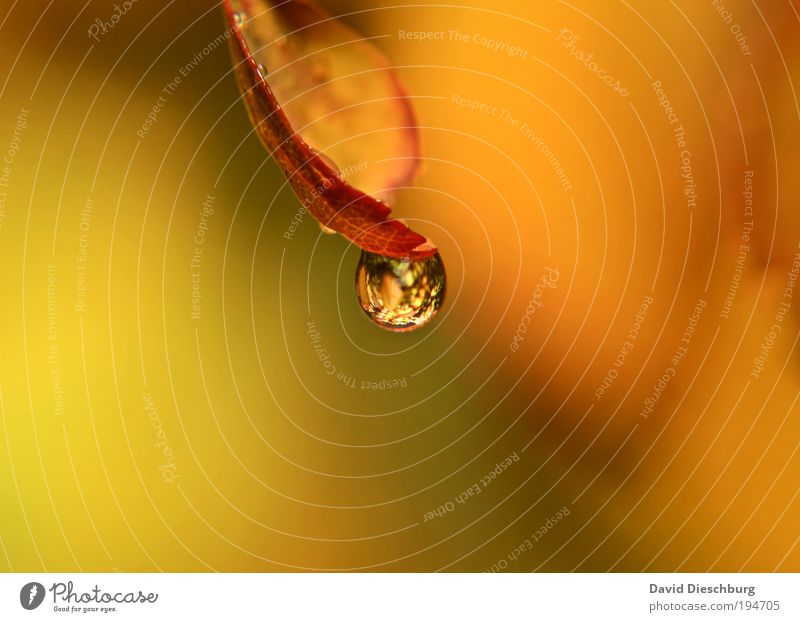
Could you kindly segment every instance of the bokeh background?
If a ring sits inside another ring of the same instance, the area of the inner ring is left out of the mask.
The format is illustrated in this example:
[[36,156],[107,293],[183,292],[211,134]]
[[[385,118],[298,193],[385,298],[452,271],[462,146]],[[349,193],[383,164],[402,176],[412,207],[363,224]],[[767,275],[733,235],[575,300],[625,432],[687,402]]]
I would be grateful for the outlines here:
[[[797,276],[800,233],[799,9],[795,0],[456,2],[329,1],[324,6],[366,35],[390,58],[413,98],[423,143],[422,173],[398,196],[394,212],[438,243],[450,277],[446,308],[427,328],[406,335],[383,332],[368,321],[356,303],[353,281],[359,250],[340,237],[325,235],[307,214],[287,238],[300,205],[253,132],[233,78],[220,7],[213,2],[136,1],[112,22],[113,2],[3,1],[0,5],[0,148],[4,160],[0,188],[0,569],[7,571],[289,571],[293,570],[446,571],[800,571],[800,433]],[[440,39],[407,40],[400,31],[443,32]],[[91,38],[95,19],[113,25]]]

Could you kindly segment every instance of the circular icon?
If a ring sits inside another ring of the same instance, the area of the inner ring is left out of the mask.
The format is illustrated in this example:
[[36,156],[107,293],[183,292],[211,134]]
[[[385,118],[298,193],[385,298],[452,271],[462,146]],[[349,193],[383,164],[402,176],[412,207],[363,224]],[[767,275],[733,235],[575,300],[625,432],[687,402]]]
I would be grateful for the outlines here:
[[32,610],[37,608],[43,602],[45,595],[45,587],[40,583],[36,582],[32,582],[24,585],[20,592],[20,602],[23,608],[27,610]]

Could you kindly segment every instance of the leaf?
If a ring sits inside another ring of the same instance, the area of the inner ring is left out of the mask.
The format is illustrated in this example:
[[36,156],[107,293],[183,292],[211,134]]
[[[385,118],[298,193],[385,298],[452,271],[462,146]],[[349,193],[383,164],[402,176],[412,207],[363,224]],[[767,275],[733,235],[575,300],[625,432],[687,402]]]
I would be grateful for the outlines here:
[[417,167],[418,139],[411,109],[399,83],[381,54],[367,41],[307,1],[295,0],[273,3],[262,0],[224,0],[224,7],[234,34],[230,39],[236,77],[251,119],[264,145],[273,155],[305,207],[323,225],[343,235],[365,250],[390,257],[420,259],[434,255],[438,251],[428,240],[399,221],[388,218],[391,210],[383,201],[357,188],[354,184],[387,198],[394,186],[408,184]]

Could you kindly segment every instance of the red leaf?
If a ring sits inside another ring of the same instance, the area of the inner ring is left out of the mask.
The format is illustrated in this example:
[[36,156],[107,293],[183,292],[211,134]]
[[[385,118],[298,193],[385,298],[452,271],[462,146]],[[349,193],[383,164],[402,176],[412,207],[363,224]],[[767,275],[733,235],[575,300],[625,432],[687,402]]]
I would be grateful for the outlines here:
[[[393,73],[373,46],[307,1],[291,0],[275,4],[257,0],[224,0],[224,7],[235,36],[230,39],[236,77],[251,119],[264,145],[273,155],[305,207],[321,224],[340,233],[367,251],[391,257],[426,258],[438,252],[431,243],[399,221],[388,218],[391,210],[385,203],[347,183],[352,180],[374,192],[388,197],[393,186],[408,183],[417,166],[418,139],[411,109]],[[359,160],[390,160],[358,171]],[[323,157],[307,140],[328,155]]]

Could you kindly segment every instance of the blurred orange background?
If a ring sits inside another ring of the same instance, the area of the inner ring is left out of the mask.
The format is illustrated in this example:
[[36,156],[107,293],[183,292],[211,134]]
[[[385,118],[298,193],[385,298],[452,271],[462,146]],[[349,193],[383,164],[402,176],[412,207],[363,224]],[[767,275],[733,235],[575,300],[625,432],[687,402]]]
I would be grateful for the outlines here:
[[[391,59],[413,99],[423,144],[422,174],[398,196],[393,213],[436,241],[448,268],[448,300],[438,318],[422,331],[402,335],[380,332],[356,304],[352,278],[359,251],[340,237],[324,236],[309,215],[285,238],[300,205],[253,132],[234,82],[220,7],[210,2],[135,2],[112,23],[113,5],[5,1],[0,17],[3,176],[0,215],[2,357],[0,361],[0,569],[8,571],[280,571],[293,570],[452,571],[796,571],[800,570],[798,308],[794,283],[800,267],[799,103],[800,19],[795,3],[787,2],[468,2],[452,4],[331,1],[324,6],[374,42]],[[315,343],[322,346],[339,375],[330,374]]]

